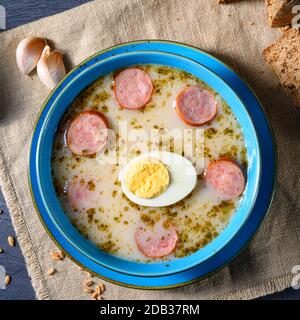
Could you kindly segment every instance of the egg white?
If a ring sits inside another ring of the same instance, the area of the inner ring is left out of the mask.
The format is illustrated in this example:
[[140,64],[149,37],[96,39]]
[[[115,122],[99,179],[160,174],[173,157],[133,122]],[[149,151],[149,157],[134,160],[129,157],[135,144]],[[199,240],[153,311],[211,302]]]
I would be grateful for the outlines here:
[[[197,176],[196,169],[190,161],[184,157],[175,153],[163,151],[154,151],[152,152],[146,153],[133,159],[127,163],[120,173],[119,178],[123,192],[131,201],[141,206],[154,207],[163,207],[172,205],[186,197],[195,187],[197,180]],[[167,189],[160,195],[154,198],[149,199],[139,198],[128,189],[125,180],[126,175],[130,167],[135,163],[148,158],[156,159],[162,162],[168,169],[170,177],[170,183]]]

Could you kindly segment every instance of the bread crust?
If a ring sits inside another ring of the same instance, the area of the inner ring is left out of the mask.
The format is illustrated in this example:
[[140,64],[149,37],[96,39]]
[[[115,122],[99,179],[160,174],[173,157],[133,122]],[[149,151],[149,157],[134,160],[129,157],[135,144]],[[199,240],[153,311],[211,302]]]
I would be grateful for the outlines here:
[[280,27],[288,25],[290,25],[292,20],[295,15],[295,14],[292,13],[292,8],[296,5],[300,5],[300,0],[265,0],[265,4],[268,12],[268,21],[270,26],[273,27]]
[[276,42],[272,44],[268,47],[264,49],[263,54],[264,58],[268,65],[271,69],[276,75],[280,83],[287,94],[293,98],[298,109],[300,110],[300,35],[299,30],[291,28],[284,33]]

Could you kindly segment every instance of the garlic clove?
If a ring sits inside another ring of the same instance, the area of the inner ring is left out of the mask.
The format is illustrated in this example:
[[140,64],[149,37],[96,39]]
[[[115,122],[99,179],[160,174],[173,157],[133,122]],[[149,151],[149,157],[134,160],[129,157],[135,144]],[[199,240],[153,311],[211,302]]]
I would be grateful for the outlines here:
[[16,58],[17,64],[20,70],[23,74],[29,74],[37,65],[39,59],[46,45],[47,44],[45,39],[41,38],[32,37],[30,38],[26,38],[21,41],[18,46],[16,50]]
[[66,74],[65,65],[64,67],[63,57],[62,53],[55,51],[53,53],[48,45],[44,49],[40,59],[37,65],[37,72],[39,77],[43,84],[44,84],[51,90],[55,88],[57,84],[61,81]]

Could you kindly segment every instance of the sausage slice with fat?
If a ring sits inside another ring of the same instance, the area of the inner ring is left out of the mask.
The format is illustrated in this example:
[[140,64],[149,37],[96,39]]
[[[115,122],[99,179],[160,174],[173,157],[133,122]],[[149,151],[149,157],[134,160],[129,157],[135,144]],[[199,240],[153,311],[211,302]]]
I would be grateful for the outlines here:
[[107,118],[102,113],[95,110],[86,110],[76,115],[76,116],[70,124],[67,130],[66,136],[67,144],[69,148],[74,154],[84,156],[90,156],[95,154],[105,147],[108,142],[108,132],[109,126]]
[[119,105],[124,108],[129,109],[138,109],[142,108],[146,105],[150,98],[152,94],[153,90],[153,85],[151,79],[147,73],[143,70],[135,67],[136,68],[130,68],[120,71],[116,76],[114,80],[114,87],[115,97]]
[[140,226],[136,232],[135,236],[135,240],[140,251],[144,255],[150,258],[161,258],[168,255],[173,252],[176,246],[178,240],[178,236],[176,228],[169,222],[158,222],[153,226]]
[[223,158],[225,159],[219,159],[212,162],[209,165],[206,172],[206,178],[208,183],[217,191],[223,196],[229,199],[239,196],[243,191],[245,187],[245,178],[243,173],[239,165],[234,161],[229,159]]
[[94,207],[95,203],[99,196],[99,191],[98,193],[94,182],[88,181],[85,177],[81,176],[74,176],[67,184],[66,188],[66,192],[69,204],[73,209],[78,211],[87,210]]
[[182,120],[186,123],[193,126],[199,126],[203,125],[212,120],[215,116],[217,112],[217,102],[215,98],[211,93],[204,89],[199,86],[190,86],[183,89],[178,95],[176,99],[175,109]]

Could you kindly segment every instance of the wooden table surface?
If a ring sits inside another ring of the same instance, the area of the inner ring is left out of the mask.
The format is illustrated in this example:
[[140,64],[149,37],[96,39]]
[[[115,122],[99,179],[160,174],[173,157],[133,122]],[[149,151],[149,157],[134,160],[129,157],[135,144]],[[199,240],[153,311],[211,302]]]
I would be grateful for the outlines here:
[[[11,235],[15,236],[8,210],[7,209],[0,189],[0,209],[4,210],[0,217],[0,248],[3,248],[4,252],[0,256],[0,265],[5,266],[6,272],[12,276],[12,281],[5,291],[0,289],[0,300],[21,299],[26,300],[35,299],[35,294],[31,284],[31,282],[26,269],[25,263],[18,244],[14,247],[9,247],[7,243],[7,237]],[[69,1],[53,0],[0,0],[0,5],[5,6],[7,18],[6,21],[6,28],[7,30],[21,25],[41,18],[47,16],[55,14],[79,5],[90,1],[88,0],[67,0]],[[287,289],[283,292],[268,296],[262,299],[295,299],[300,300],[300,290]]]

